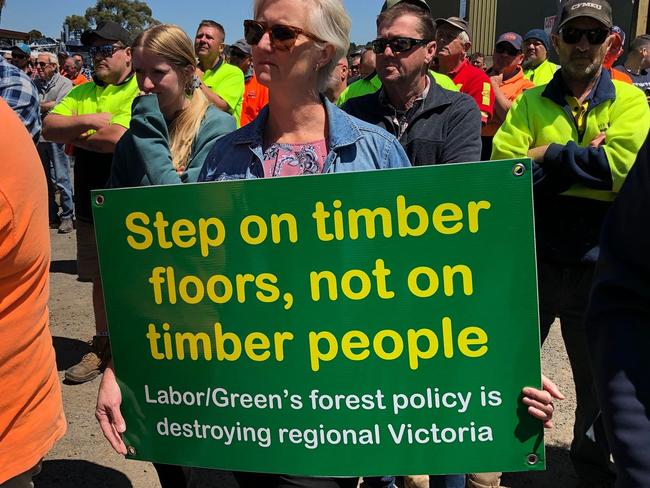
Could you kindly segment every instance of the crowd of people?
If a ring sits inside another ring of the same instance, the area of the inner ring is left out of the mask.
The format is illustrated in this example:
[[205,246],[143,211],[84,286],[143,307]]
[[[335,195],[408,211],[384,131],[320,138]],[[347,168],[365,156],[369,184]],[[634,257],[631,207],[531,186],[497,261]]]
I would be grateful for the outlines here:
[[[563,0],[552,34],[540,29],[499,33],[491,56],[473,51],[471,25],[461,17],[435,18],[435,7],[424,0],[387,0],[378,14],[376,38],[360,51],[349,53],[351,22],[340,0],[255,0],[252,19],[243,21],[243,37],[225,50],[225,28],[214,20],[201,20],[193,40],[178,26],[161,23],[133,37],[117,22],[103,21],[80,37],[92,61],[92,77],[82,55],[32,53],[27,44],[14,45],[10,60],[0,60],[0,137],[6,169],[0,179],[0,478],[0,488],[30,487],[46,453],[66,430],[47,314],[50,244],[46,221],[61,233],[76,232],[78,279],[91,282],[95,327],[90,352],[64,373],[68,381],[81,384],[102,375],[95,412],[102,431],[117,453],[127,453],[121,435],[127,428],[120,411],[121,395],[112,363],[90,196],[93,189],[307,175],[529,157],[533,162],[541,343],[558,318],[575,382],[577,404],[570,455],[580,487],[650,487],[650,361],[643,348],[650,329],[650,233],[647,228],[650,188],[647,137],[650,126],[650,34],[632,39],[625,61],[619,64],[626,35],[614,22],[608,0]],[[234,473],[241,487],[357,487],[359,478],[310,478],[259,473]],[[551,379],[541,379],[542,389],[525,387],[522,398],[530,414],[550,428],[555,401],[564,398]],[[499,487],[501,472],[430,476],[430,487]],[[187,486],[186,471],[176,466],[154,464],[162,487]],[[365,478],[367,487],[395,487],[396,477]]]

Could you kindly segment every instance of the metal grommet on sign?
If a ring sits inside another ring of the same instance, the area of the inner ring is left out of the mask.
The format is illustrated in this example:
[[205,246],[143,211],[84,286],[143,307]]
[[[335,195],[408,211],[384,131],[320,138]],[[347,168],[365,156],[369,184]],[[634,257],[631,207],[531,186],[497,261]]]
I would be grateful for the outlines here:
[[95,202],[97,206],[101,206],[103,205],[105,200],[103,195],[100,194],[95,196]]
[[521,163],[516,163],[513,167],[512,171],[514,176],[515,176],[519,177],[524,175],[526,171],[526,169],[525,165]]
[[132,446],[128,446],[127,451],[128,455],[133,456],[137,455],[136,454],[136,449]]
[[527,463],[532,466],[533,465],[537,464],[539,459],[537,455],[533,453],[532,453],[527,456]]

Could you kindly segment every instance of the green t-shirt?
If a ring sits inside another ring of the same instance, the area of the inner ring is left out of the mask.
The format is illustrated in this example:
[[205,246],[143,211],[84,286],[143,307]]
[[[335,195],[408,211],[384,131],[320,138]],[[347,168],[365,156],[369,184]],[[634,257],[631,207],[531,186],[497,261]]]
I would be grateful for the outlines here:
[[129,129],[132,101],[138,95],[139,91],[135,76],[132,76],[119,85],[99,85],[94,82],[85,83],[74,88],[54,107],[50,113],[67,116],[73,116],[107,112],[112,114],[111,124],[117,124]]
[[245,85],[244,75],[240,68],[221,61],[213,68],[204,72],[202,79],[203,83],[226,102],[229,108],[229,113],[233,115],[239,127],[239,122],[241,115]]
[[[341,107],[347,100],[376,92],[381,88],[382,84],[377,74],[373,76],[368,76],[357,81],[348,86],[341,94],[336,104]],[[433,71],[429,71],[437,83],[441,88],[457,92],[460,90],[449,77],[443,74]]]

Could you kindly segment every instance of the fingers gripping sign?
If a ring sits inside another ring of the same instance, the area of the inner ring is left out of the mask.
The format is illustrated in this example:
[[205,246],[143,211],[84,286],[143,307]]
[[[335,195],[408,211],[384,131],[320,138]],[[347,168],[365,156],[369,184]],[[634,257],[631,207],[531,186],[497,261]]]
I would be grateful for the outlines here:
[[107,367],[103,376],[99,389],[95,415],[99,423],[104,435],[116,452],[123,455],[127,455],[127,449],[122,439],[122,435],[126,430],[126,425],[121,413],[120,408],[122,400],[120,388],[116,380],[112,362]]

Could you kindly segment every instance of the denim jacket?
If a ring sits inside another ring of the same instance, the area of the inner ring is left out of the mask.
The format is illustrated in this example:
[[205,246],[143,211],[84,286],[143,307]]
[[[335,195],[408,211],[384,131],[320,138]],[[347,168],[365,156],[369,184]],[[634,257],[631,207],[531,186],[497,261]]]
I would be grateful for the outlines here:
[[[408,158],[397,139],[381,128],[364,122],[347,114],[330,102],[323,98],[327,115],[329,138],[328,145],[329,151],[324,164],[324,173],[332,173],[404,167],[410,166]],[[208,155],[198,179],[199,182],[206,181],[263,178],[263,134],[269,111],[268,104],[253,122],[217,140]]]

